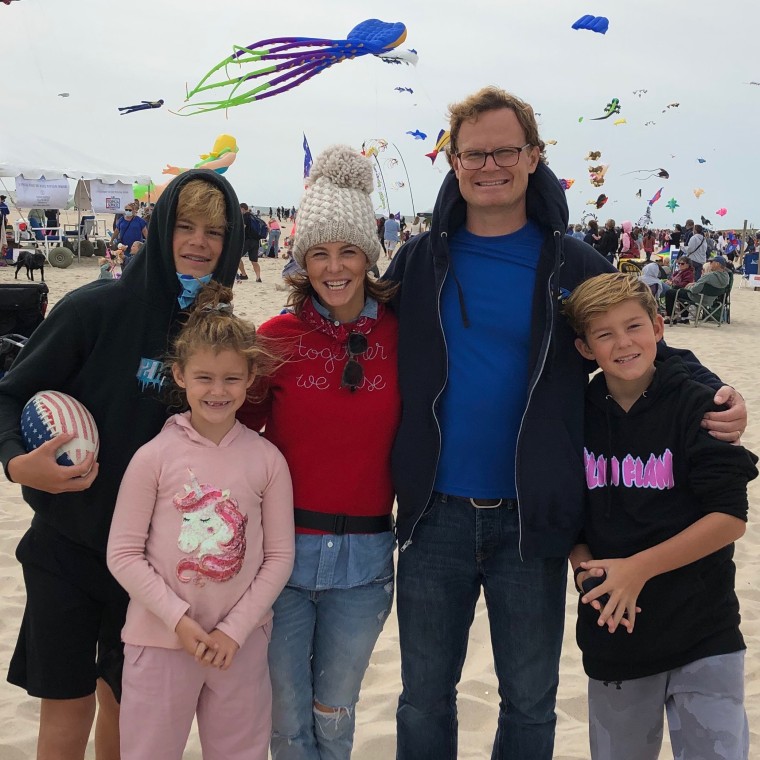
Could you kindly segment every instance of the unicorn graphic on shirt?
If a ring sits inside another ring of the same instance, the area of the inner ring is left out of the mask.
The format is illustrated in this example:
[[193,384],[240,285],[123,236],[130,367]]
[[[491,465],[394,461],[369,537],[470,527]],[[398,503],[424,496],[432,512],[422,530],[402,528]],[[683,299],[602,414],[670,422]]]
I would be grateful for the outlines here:
[[239,511],[237,502],[231,497],[229,490],[222,490],[207,484],[200,484],[190,469],[190,482],[184,486],[184,492],[175,495],[172,502],[182,514],[182,523],[178,540],[180,550],[194,556],[180,559],[176,570],[178,579],[184,583],[193,582],[202,586],[207,578],[218,583],[232,579],[240,571],[245,556],[247,516]]

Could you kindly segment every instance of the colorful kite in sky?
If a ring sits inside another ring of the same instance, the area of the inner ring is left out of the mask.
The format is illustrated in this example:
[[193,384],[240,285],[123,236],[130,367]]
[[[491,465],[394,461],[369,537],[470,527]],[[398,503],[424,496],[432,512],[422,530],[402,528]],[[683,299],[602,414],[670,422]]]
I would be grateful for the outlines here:
[[586,156],[584,160],[589,161],[596,161],[601,158],[602,152],[600,151],[589,151]]
[[650,207],[654,205],[654,203],[655,203],[661,199],[662,191],[664,188],[661,187],[655,194],[648,202],[648,206]]
[[675,198],[672,198],[667,202],[666,206],[670,209],[673,214],[678,206],[679,208],[679,204]]
[[696,198],[698,199],[705,193],[704,189],[700,188],[694,188],[693,192]]
[[[181,110],[193,108],[192,115],[237,106],[279,94],[299,85],[337,63],[366,55],[373,55],[386,62],[416,64],[418,57],[414,50],[394,50],[406,40],[407,31],[402,22],[389,23],[374,19],[368,19],[355,26],[344,39],[337,40],[305,37],[284,37],[261,40],[244,47],[233,45],[233,53],[212,68],[187,94],[186,101],[190,101],[194,96],[219,88],[232,87],[225,99],[204,101],[184,106]],[[209,81],[216,73],[234,64],[258,64],[263,64],[252,72],[214,82]],[[249,80],[275,75],[253,88],[238,92]]]
[[608,201],[608,197],[604,194],[600,194],[596,200],[591,200],[587,201],[586,205],[595,205],[597,209],[601,209]]
[[646,174],[647,176],[637,178],[642,180],[654,177],[669,179],[669,174],[664,168],[656,168],[652,169],[643,169],[630,171],[622,174],[622,176],[633,174]]
[[427,134],[418,130],[408,131],[405,133],[412,136],[418,140],[424,140],[427,138]]
[[719,208],[715,213],[720,216],[722,217],[726,215],[727,213],[727,209],[725,208]]
[[562,178],[563,179],[559,179],[560,185],[562,186],[563,190],[567,191],[574,184],[575,180],[571,178],[570,179],[566,179]]
[[165,101],[161,99],[157,101],[143,101],[139,104],[133,105],[126,107],[119,107],[120,115],[124,115],[144,110],[157,109],[161,108]]
[[609,22],[608,18],[601,16],[584,15],[571,25],[574,30],[589,30],[601,34],[605,34],[608,30],[609,26]]
[[431,161],[434,164],[438,154],[443,151],[450,141],[450,132],[441,128],[438,134],[434,148],[430,153],[425,154]]
[[616,119],[613,123],[615,126],[627,124],[627,120],[625,118]]
[[589,180],[594,187],[601,187],[604,183],[606,174],[609,168],[609,165],[600,165],[598,166],[592,166],[588,167],[589,175]]
[[590,120],[603,120],[608,118],[615,114],[620,113],[621,107],[620,102],[618,98],[612,98],[610,102],[605,106],[604,113],[603,117],[597,117]]

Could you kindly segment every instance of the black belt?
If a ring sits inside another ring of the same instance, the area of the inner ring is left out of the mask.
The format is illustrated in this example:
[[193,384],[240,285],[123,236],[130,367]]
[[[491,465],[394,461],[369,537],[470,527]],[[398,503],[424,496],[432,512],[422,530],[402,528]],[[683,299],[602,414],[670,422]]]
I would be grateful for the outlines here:
[[330,514],[295,508],[294,515],[296,527],[324,531],[333,535],[354,534],[369,534],[380,533],[393,530],[393,515],[373,516],[351,516],[343,514]]
[[458,497],[440,493],[435,494],[445,503],[450,498],[461,498],[469,502],[474,507],[480,509],[490,509],[505,506],[510,510],[517,507],[517,500],[513,498],[491,498],[493,499],[483,498]]

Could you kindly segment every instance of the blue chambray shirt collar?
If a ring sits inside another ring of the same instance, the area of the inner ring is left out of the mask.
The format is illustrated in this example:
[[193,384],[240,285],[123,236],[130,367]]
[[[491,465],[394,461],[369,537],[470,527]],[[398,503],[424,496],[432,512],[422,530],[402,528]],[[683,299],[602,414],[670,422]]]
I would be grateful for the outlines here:
[[[367,317],[373,319],[377,319],[378,313],[378,302],[372,297],[367,295],[363,309],[356,319],[363,317]],[[312,296],[311,299],[315,309],[320,315],[332,322],[334,319],[327,308],[319,302],[319,301],[316,297]]]

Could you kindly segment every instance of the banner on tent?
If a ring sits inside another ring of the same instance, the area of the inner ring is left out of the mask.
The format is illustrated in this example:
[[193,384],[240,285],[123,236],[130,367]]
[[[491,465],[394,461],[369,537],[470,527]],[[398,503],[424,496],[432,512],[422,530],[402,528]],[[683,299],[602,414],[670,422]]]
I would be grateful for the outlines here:
[[34,179],[27,179],[19,175],[16,179],[16,204],[22,208],[48,208],[61,209],[67,206],[69,195],[69,187],[68,180],[64,178],[48,180],[44,178]]
[[133,202],[134,196],[132,186],[124,183],[118,182],[114,184],[106,184],[99,180],[91,180],[89,184],[92,209],[95,213],[123,213],[126,205]]

